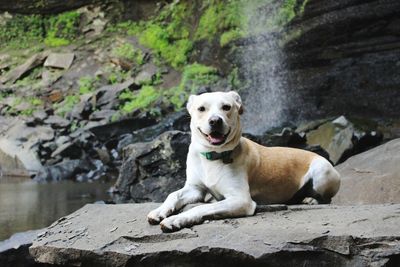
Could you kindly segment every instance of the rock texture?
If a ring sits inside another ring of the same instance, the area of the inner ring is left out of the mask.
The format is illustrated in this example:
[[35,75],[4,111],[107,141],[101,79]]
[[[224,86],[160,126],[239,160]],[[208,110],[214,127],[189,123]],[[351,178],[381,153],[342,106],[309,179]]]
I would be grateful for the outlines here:
[[35,1],[27,0],[18,0],[13,2],[2,0],[0,0],[0,11],[5,11],[19,13],[28,13],[26,14],[38,13],[47,14],[52,13],[56,13],[68,10],[79,7],[96,2],[96,0],[70,0],[66,1],[50,0],[33,0]]
[[40,264],[36,263],[30,255],[28,249],[31,245],[33,241],[39,233],[44,230],[33,230],[29,231],[15,234],[8,239],[0,242],[0,266],[7,267],[5,266],[20,267],[27,267],[40,266]]
[[119,192],[123,201],[132,199],[136,202],[153,201],[162,201],[166,198],[168,194],[182,187],[185,180],[186,157],[190,140],[190,134],[186,132],[174,131],[167,131],[159,136],[151,142],[137,143],[127,146],[124,150],[124,161],[121,167],[120,174],[115,186],[115,190]]
[[[400,59],[400,38],[398,31],[400,24],[400,2],[396,0],[374,0],[370,1],[348,0],[316,0],[302,1],[298,0],[300,4],[305,2],[304,12],[292,21],[286,30],[269,34],[263,38],[257,38],[239,42],[239,58],[245,58],[239,64],[239,70],[245,70],[247,66],[251,66],[252,74],[248,94],[244,99],[246,110],[260,110],[264,117],[272,113],[276,118],[279,114],[273,114],[277,109],[281,108],[286,120],[313,119],[342,114],[365,117],[399,117],[398,99],[400,99],[400,90],[392,90],[400,86],[398,71]],[[269,74],[277,81],[273,86],[280,87],[285,94],[284,106],[271,109],[272,102],[265,105],[266,94],[274,94],[261,86],[257,87],[257,79],[263,80]],[[249,130],[261,120],[252,114],[245,114]],[[263,47],[262,53],[253,53],[250,51],[259,51],[259,47]],[[269,10],[267,5],[264,10]],[[264,63],[260,62],[261,57]]]
[[349,205],[362,204],[395,203],[400,203],[400,196],[399,192],[400,184],[400,139],[395,139],[385,144],[365,152],[352,157],[343,163],[337,166],[336,168],[342,176],[342,180],[341,187],[338,193],[333,199],[333,203],[338,204],[345,204]]
[[101,205],[90,204],[70,215],[60,219],[40,234],[30,248],[30,252],[37,262],[51,264],[81,266],[247,266],[396,266],[400,263],[400,235],[398,226],[400,222],[400,205],[344,206],[278,206],[274,208],[259,207],[259,212],[252,217],[212,221],[170,234],[163,234],[158,226],[152,226],[147,223],[145,215],[158,204]]

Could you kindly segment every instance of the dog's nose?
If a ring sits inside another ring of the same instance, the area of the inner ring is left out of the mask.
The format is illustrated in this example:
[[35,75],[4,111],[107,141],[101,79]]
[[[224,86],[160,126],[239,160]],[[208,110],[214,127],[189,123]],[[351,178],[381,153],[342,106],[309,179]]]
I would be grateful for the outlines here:
[[222,126],[222,118],[221,118],[218,116],[211,116],[209,119],[209,125],[212,127],[218,127]]

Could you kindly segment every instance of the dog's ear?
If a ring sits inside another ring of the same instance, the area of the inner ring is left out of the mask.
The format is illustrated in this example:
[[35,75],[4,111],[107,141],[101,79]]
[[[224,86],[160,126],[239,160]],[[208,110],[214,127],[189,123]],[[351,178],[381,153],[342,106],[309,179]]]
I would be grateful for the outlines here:
[[190,113],[192,105],[194,101],[194,98],[197,96],[193,95],[190,95],[187,102],[186,107],[189,113]]
[[238,108],[239,115],[243,114],[243,106],[242,101],[240,96],[237,92],[233,91],[230,92],[234,98],[236,104]]

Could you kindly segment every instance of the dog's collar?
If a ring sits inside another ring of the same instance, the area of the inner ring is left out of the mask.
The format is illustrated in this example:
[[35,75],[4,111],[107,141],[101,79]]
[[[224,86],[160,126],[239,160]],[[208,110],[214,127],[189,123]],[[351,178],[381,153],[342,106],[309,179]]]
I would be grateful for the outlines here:
[[229,164],[233,162],[232,154],[235,149],[227,151],[226,151],[219,153],[214,151],[208,152],[200,152],[200,154],[204,156],[207,160],[213,161],[221,159],[224,164]]

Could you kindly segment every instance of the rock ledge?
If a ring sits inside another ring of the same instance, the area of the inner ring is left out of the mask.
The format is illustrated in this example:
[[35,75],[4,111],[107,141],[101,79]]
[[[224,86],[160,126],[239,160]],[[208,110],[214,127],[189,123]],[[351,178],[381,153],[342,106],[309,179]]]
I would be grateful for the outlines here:
[[218,266],[270,265],[279,266],[362,266],[397,266],[400,262],[400,204],[349,206],[291,206],[271,209],[265,208],[252,217],[211,221],[175,233],[167,234],[162,233],[159,227],[148,225],[145,214],[158,205],[154,203],[147,204],[129,204],[111,205],[89,204],[70,215],[62,218],[39,234],[30,249],[31,254],[39,263],[80,266]]

